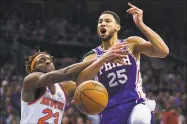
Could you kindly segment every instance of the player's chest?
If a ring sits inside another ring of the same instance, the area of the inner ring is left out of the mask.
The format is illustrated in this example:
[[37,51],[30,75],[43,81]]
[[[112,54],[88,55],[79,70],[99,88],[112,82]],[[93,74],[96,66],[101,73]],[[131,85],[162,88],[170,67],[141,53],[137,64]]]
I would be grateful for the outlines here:
[[111,62],[108,62],[103,65],[100,69],[98,75],[98,76],[101,75],[106,74],[104,75],[108,74],[107,75],[112,72],[116,72],[121,70],[125,71],[123,70],[128,71],[133,71],[136,67],[136,62],[134,58],[130,55],[127,55],[121,60],[125,63],[123,64]]
[[42,97],[40,104],[46,106],[53,108],[51,109],[63,110],[65,105],[65,98],[64,94],[60,92],[56,92],[55,94],[51,94],[50,91],[46,91],[48,92]]

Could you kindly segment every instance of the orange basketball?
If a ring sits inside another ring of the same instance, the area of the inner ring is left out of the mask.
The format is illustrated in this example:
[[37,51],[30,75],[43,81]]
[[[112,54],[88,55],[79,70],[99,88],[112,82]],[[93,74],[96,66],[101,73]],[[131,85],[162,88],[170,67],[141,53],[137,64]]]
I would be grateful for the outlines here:
[[96,81],[92,80],[88,80],[80,84],[76,89],[74,96],[75,104],[79,111],[80,111],[85,114],[97,114],[103,111],[106,106],[108,102],[108,93],[105,87],[100,83]]

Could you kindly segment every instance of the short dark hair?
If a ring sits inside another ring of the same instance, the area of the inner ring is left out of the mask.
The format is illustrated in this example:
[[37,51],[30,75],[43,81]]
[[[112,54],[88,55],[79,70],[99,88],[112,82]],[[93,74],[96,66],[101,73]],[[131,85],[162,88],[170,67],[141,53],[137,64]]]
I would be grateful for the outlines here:
[[102,12],[101,15],[106,14],[111,14],[114,18],[116,22],[116,23],[120,25],[120,19],[118,15],[114,12],[109,10]]
[[[28,57],[26,61],[25,62],[25,70],[27,73],[31,73],[32,72],[31,69],[31,64],[35,57],[39,55],[40,54],[44,54],[49,55],[46,51],[42,52],[40,51],[38,52],[37,52],[34,54]],[[52,58],[53,58],[53,56],[49,56]]]

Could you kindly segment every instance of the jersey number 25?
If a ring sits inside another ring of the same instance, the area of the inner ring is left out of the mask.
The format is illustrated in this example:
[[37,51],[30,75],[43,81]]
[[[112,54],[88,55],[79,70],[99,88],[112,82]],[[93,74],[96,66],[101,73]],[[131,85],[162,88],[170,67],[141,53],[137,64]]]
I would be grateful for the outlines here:
[[[111,79],[110,80],[109,83],[109,87],[113,87],[119,85],[118,82],[119,82],[121,84],[127,83],[126,82],[128,79],[127,75],[123,73],[127,72],[125,71],[127,70],[123,69],[121,70],[116,71],[116,73],[112,72],[108,74],[107,78]],[[118,81],[117,83],[116,78]]]

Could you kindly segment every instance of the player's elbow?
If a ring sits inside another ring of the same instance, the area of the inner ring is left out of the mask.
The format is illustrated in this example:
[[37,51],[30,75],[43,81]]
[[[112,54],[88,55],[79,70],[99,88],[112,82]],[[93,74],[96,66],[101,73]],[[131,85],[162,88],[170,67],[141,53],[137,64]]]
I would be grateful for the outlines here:
[[91,80],[90,79],[86,72],[82,71],[82,72],[77,75],[79,76],[77,76],[75,81],[77,86],[81,84],[83,82],[87,80]]
[[169,48],[168,47],[162,51],[160,55],[161,58],[164,58],[168,56],[169,54]]
[[78,86],[79,85],[84,81],[82,73],[79,73],[75,79],[76,85]]

